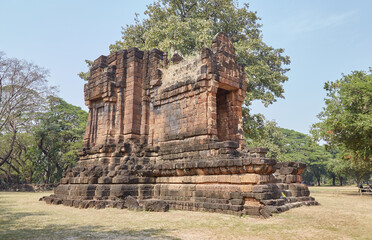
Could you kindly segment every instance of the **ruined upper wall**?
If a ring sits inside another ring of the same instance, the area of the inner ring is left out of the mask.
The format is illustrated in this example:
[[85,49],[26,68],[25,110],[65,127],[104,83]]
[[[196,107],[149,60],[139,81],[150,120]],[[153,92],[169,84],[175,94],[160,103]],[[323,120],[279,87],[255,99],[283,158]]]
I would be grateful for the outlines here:
[[90,72],[90,77],[84,89],[86,105],[89,107],[89,117],[84,139],[84,147],[102,149],[103,146],[113,145],[123,141],[126,138],[140,138],[142,124],[147,122],[145,118],[142,123],[142,110],[144,103],[149,101],[149,99],[141,99],[147,95],[144,91],[154,86],[158,85],[161,78],[160,66],[167,57],[164,53],[156,49],[149,51],[141,51],[136,48],[131,48],[113,53],[108,56],[101,56],[93,62]]
[[116,52],[108,56],[102,56],[95,60],[91,69],[91,76],[85,87],[85,97],[86,103],[89,108],[89,119],[84,140],[84,147],[95,152],[115,151],[115,147],[120,143],[135,139],[150,146],[164,146],[165,150],[168,144],[188,146],[185,140],[191,141],[195,144],[200,144],[208,148],[206,144],[210,142],[230,140],[244,146],[242,131],[242,118],[241,107],[245,94],[246,83],[243,68],[236,62],[235,51],[231,42],[225,33],[219,33],[214,37],[211,49],[207,48],[203,49],[200,54],[190,60],[184,60],[174,64],[167,62],[167,54],[155,49],[151,51],[141,51],[136,48]]

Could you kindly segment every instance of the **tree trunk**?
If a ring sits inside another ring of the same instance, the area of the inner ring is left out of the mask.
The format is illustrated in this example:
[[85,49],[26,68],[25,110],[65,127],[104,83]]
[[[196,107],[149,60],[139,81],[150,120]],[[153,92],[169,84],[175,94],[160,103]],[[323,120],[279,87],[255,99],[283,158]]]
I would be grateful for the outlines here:
[[0,170],[4,172],[6,174],[6,178],[4,178],[4,182],[7,184],[9,184],[9,180],[10,178],[8,172],[6,171],[7,170],[0,167]]
[[357,177],[356,180],[356,186],[359,187],[360,186],[361,178],[362,177]]
[[16,138],[16,133],[18,133],[14,130],[13,129],[13,134],[10,146],[8,151],[4,156],[0,156],[0,167],[6,163],[10,157],[13,151]]
[[320,186],[321,179],[319,178],[321,177],[317,178],[316,177],[318,186]]
[[44,183],[45,184],[49,184],[50,181],[51,171],[50,167],[48,165],[46,172],[46,177]]
[[7,169],[8,167],[7,172],[7,176],[8,180],[7,180],[9,184],[13,184],[13,183],[11,175],[10,167],[11,166],[7,165]]
[[332,177],[332,186],[336,186],[336,177],[334,174]]
[[341,186],[343,186],[343,182],[344,178],[341,176],[339,177],[340,185]]
[[29,175],[27,179],[27,183],[30,184],[32,183],[32,179],[33,171],[31,170],[29,170]]

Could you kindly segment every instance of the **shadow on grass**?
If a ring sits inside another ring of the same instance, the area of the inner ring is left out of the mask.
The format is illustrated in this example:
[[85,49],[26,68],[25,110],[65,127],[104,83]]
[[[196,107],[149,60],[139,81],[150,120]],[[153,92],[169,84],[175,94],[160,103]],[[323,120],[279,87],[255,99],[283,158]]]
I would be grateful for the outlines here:
[[70,240],[74,239],[122,239],[137,240],[142,239],[146,240],[161,239],[178,239],[173,237],[165,235],[165,231],[162,229],[155,229],[133,230],[110,231],[106,231],[102,230],[100,226],[80,227],[75,227],[71,225],[61,225],[51,224],[41,228],[23,228],[7,230],[7,229],[0,230],[0,239],[66,239]]
[[348,195],[363,196],[368,196],[372,197],[372,193],[366,193],[352,192],[348,192],[343,194]]
[[166,229],[157,229],[129,230],[131,229],[124,230],[108,231],[104,229],[104,227],[98,225],[92,226],[77,226],[70,224],[65,224],[51,223],[45,226],[38,227],[37,222],[32,223],[32,227],[23,225],[19,221],[26,217],[45,216],[50,214],[42,212],[37,213],[31,212],[16,212],[11,209],[12,204],[8,202],[0,201],[0,239],[66,239],[70,240],[85,239],[128,239],[132,240],[143,239],[178,239],[171,236],[166,236]]
[[11,203],[7,202],[2,199],[0,199],[0,233],[5,229],[6,229],[10,227],[15,224],[16,221],[29,216],[42,216],[46,215],[45,213],[41,212],[37,213],[31,212],[15,212],[11,210],[11,207],[16,205]]

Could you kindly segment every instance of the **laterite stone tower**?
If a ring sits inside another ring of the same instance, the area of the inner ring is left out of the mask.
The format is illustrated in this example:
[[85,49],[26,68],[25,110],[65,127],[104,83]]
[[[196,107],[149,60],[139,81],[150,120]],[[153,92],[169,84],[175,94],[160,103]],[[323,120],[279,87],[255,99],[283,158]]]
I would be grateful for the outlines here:
[[[281,212],[295,206],[316,204],[305,185],[301,183],[301,174],[306,165],[295,163],[277,164],[276,160],[265,158],[266,149],[260,148],[246,149],[242,131],[242,105],[246,90],[245,74],[242,66],[237,63],[233,44],[225,33],[218,33],[213,40],[212,47],[203,49],[199,55],[191,59],[184,60],[178,55],[173,56],[169,63],[167,54],[159,50],[144,51],[134,48],[119,51],[95,60],[90,70],[90,78],[85,87],[85,100],[89,110],[89,117],[80,158],[75,167],[66,170],[60,184],[55,190],[55,194],[42,199],[48,203],[59,204],[84,208],[91,207],[101,208],[106,206],[124,208],[152,210],[161,210],[174,209],[218,212],[238,215],[247,214],[268,217],[273,212]],[[277,178],[273,175],[278,167],[280,173]],[[282,192],[287,196],[282,198]]]

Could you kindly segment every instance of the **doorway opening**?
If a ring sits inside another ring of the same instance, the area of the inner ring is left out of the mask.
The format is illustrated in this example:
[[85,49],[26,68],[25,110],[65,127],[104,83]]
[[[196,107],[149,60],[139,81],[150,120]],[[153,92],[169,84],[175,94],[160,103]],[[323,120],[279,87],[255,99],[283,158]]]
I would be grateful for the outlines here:
[[229,132],[230,132],[229,128],[230,124],[230,122],[229,124],[231,108],[229,102],[229,96],[231,92],[220,88],[218,88],[216,96],[217,116],[217,136],[220,141],[223,141],[230,140]]

